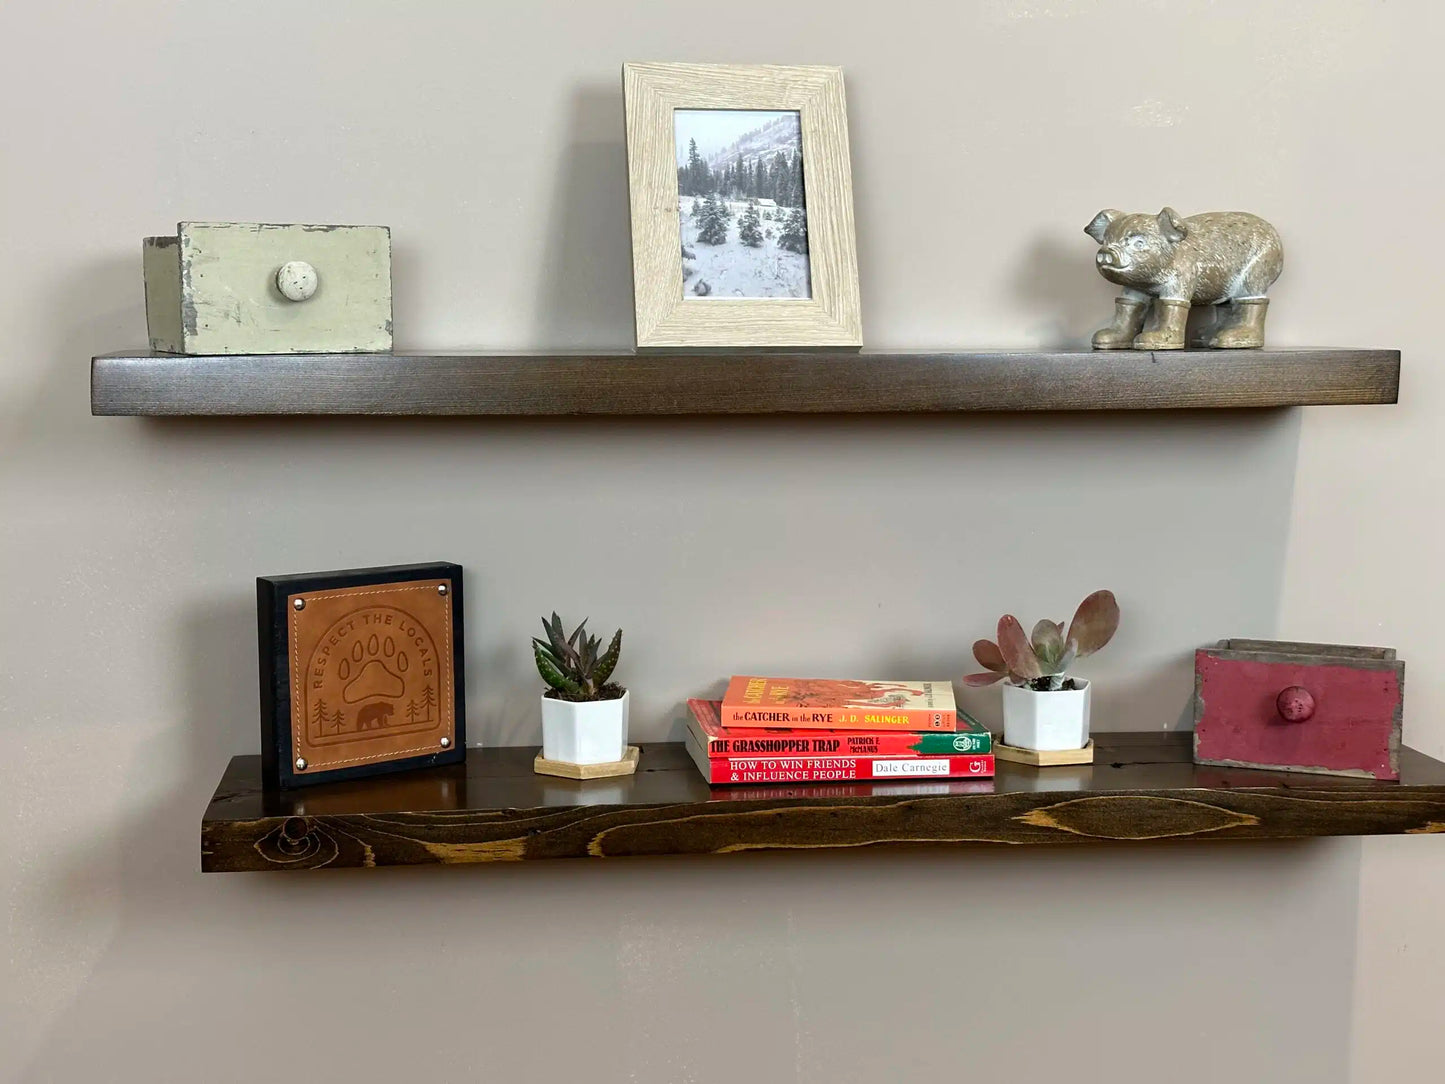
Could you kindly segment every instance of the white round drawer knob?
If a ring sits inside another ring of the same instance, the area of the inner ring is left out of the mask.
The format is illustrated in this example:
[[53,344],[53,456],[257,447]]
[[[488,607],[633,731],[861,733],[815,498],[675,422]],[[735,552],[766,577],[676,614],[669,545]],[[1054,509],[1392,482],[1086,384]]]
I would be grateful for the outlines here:
[[276,285],[281,294],[288,299],[295,302],[305,301],[315,294],[318,284],[318,276],[314,266],[304,261],[291,261],[280,267],[276,274]]

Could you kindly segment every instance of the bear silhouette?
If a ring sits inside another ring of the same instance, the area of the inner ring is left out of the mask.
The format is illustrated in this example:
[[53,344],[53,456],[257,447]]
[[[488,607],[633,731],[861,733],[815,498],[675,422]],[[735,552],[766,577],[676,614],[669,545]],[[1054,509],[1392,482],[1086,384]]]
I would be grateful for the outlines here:
[[394,711],[393,705],[389,703],[378,703],[367,705],[360,709],[357,715],[357,731],[381,728],[389,725],[388,721]]

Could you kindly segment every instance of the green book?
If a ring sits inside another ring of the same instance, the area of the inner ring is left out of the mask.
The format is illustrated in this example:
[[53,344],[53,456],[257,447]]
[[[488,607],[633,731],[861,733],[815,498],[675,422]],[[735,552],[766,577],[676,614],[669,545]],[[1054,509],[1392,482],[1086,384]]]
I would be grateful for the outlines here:
[[909,749],[921,755],[991,754],[993,742],[991,733],[977,720],[959,708],[956,712],[957,730],[952,733],[919,733],[910,735]]

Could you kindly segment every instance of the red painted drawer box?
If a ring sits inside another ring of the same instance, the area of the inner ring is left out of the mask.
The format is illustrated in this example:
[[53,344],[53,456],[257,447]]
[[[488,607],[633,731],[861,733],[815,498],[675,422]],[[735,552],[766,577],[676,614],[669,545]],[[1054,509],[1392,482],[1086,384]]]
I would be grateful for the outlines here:
[[1401,730],[1404,665],[1392,649],[1233,639],[1196,652],[1194,760],[1199,763],[1368,777],[1397,781]]

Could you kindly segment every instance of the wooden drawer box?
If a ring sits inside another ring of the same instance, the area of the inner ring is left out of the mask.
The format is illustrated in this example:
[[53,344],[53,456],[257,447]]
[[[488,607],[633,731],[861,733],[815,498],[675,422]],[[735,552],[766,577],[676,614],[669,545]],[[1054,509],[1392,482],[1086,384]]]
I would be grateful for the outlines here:
[[383,352],[392,350],[392,308],[389,228],[383,227],[181,222],[175,236],[145,238],[143,248],[147,319],[152,349],[184,354],[249,354],[321,352]]
[[1235,639],[1196,652],[1194,759],[1197,763],[1241,766],[1398,780],[1404,664],[1396,659],[1394,649]]

